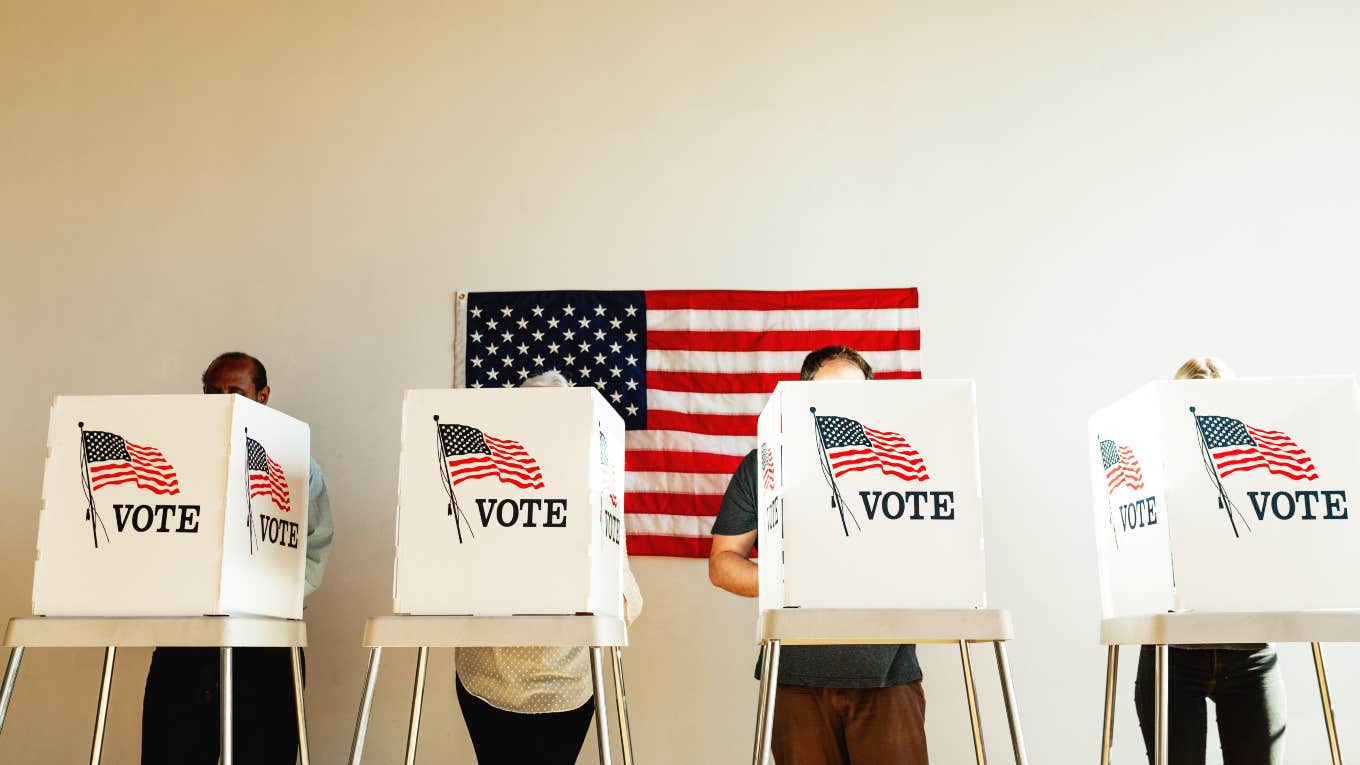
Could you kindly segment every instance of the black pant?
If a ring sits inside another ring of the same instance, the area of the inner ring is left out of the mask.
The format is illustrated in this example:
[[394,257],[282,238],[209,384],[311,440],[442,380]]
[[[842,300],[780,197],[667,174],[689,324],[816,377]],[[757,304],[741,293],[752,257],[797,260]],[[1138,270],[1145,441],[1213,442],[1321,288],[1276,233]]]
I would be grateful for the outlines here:
[[[1256,650],[1186,649],[1171,647],[1169,653],[1168,684],[1168,744],[1170,765],[1203,765],[1206,761],[1207,721],[1206,699],[1214,701],[1223,763],[1227,765],[1282,765],[1284,761],[1284,738],[1287,715],[1284,689],[1274,648],[1267,647]],[[1154,761],[1155,648],[1146,645],[1141,649],[1135,688],[1135,705],[1150,763]]]
[[[145,691],[142,724],[142,765],[216,765],[220,752],[220,654],[217,648],[160,648],[154,651]],[[289,648],[238,648],[233,651],[233,717],[235,762],[244,765],[295,765],[299,741],[297,729]]]
[[479,765],[575,765],[594,713],[594,699],[590,700],[576,709],[558,713],[522,714],[499,709],[468,692],[459,678],[456,683],[458,701],[471,738]]

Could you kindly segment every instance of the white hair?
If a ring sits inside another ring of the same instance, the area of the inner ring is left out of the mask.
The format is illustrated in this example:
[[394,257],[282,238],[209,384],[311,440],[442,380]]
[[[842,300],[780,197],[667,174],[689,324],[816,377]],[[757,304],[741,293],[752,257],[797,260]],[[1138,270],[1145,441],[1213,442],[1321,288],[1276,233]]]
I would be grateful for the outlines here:
[[523,381],[519,387],[525,388],[538,387],[572,387],[571,383],[558,371],[552,370],[529,378]]

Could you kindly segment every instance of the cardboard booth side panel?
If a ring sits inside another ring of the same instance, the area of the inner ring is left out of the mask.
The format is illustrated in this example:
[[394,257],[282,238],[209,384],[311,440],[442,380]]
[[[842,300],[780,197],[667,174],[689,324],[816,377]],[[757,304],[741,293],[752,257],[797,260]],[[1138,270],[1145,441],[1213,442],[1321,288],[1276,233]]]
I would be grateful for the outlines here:
[[398,606],[399,602],[401,563],[399,552],[401,548],[401,523],[402,489],[406,482],[407,426],[410,416],[411,402],[413,391],[407,390],[403,396],[401,421],[402,428],[398,460],[397,505],[398,511],[394,513],[394,530],[392,588],[393,613],[402,613]]
[[625,508],[624,465],[624,426],[622,420],[598,392],[592,389],[590,393],[592,408],[587,425],[596,435],[585,455],[589,463],[584,467],[592,476],[591,497],[592,523],[590,552],[592,575],[588,602],[582,610],[596,614],[621,614],[623,558],[626,548],[623,526]]
[[972,387],[969,381],[878,381],[865,383],[781,383],[783,411],[785,589],[787,605],[833,608],[978,608],[986,601]]
[[586,470],[594,433],[588,390],[539,388],[519,390],[463,389],[410,392],[405,413],[399,508],[399,538],[395,604],[397,613],[504,615],[520,613],[576,613],[587,602],[590,583],[591,471]]
[[986,556],[985,533],[983,526],[983,493],[981,481],[980,448],[981,443],[978,424],[975,380],[966,380],[968,388],[968,405],[971,416],[973,452],[972,468],[974,479],[974,490],[977,500],[977,508],[976,512],[977,526],[979,593],[978,608],[986,608]]
[[226,481],[227,512],[223,543],[222,614],[247,614],[302,619],[308,514],[310,462],[310,426],[280,412],[239,396],[233,396],[233,418],[230,429],[231,458]]
[[50,453],[45,470],[33,598],[35,614],[59,616],[168,616],[210,614],[216,608],[220,571],[224,481],[228,458],[225,436],[231,406],[224,397],[182,396],[58,397],[53,407],[48,438]]
[[759,605],[762,610],[781,608],[785,606],[784,577],[784,549],[782,513],[783,508],[782,457],[782,444],[780,436],[782,398],[776,390],[758,419],[757,458],[758,480],[758,532],[757,541],[759,577]]
[[1169,533],[1171,509],[1164,488],[1162,454],[1155,387],[1145,386],[1092,416],[1089,424],[1092,506],[1103,617],[1163,612],[1173,607],[1173,575]]
[[[1203,610],[1286,610],[1360,607],[1360,597],[1352,586],[1360,574],[1360,529],[1351,505],[1357,491],[1360,416],[1353,378],[1320,377],[1288,379],[1185,381],[1161,384],[1161,405],[1168,486],[1173,504],[1171,543],[1176,566],[1177,608]],[[1258,443],[1255,447],[1233,444],[1244,432]]]

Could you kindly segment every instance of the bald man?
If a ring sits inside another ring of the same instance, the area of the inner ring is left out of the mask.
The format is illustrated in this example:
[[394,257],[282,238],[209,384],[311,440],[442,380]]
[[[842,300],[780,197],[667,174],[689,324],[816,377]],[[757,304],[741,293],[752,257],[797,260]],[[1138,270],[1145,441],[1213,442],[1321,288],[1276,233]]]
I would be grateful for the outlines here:
[[[142,724],[142,765],[216,765],[219,757],[220,728],[219,707],[219,651],[214,648],[180,648],[157,648],[153,655],[145,691]],[[289,648],[242,648],[234,650],[234,761],[251,765],[295,765],[298,743]],[[309,596],[322,582],[334,532],[329,501],[322,472],[315,460],[310,461],[308,523],[304,595]],[[229,352],[215,358],[201,376],[204,394],[238,394],[267,406],[270,394],[266,369],[258,359],[245,353]]]

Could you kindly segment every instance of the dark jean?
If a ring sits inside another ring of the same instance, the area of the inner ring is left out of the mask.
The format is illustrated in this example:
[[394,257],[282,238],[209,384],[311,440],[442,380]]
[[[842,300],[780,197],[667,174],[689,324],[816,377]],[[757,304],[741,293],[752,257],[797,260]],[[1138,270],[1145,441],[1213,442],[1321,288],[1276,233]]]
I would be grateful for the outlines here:
[[[1206,760],[1207,716],[1206,699],[1214,702],[1224,765],[1283,765],[1286,718],[1285,692],[1273,646],[1254,650],[1169,648],[1168,693],[1169,765],[1203,765]],[[1154,760],[1155,650],[1152,646],[1142,646],[1135,685],[1135,705],[1150,763]]]
[[[154,650],[145,690],[142,725],[142,765],[218,765],[220,732],[220,653],[218,648],[165,647]],[[286,648],[238,648],[233,650],[233,737],[235,762],[250,765],[295,765],[299,747],[290,651]],[[301,670],[305,678],[305,657]]]

